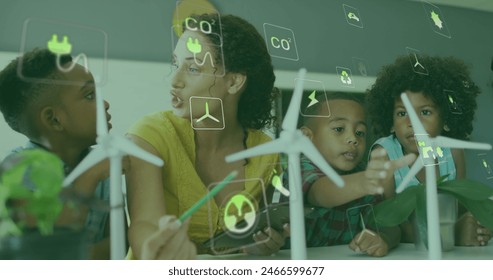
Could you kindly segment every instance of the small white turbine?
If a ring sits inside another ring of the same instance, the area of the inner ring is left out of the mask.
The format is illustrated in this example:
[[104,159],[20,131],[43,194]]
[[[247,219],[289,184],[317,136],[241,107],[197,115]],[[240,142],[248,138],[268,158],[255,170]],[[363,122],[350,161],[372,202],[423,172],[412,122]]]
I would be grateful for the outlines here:
[[97,145],[79,164],[65,179],[63,183],[66,186],[70,185],[74,180],[91,167],[105,158],[110,158],[110,204],[111,208],[110,219],[111,255],[111,259],[118,260],[124,259],[126,254],[124,207],[124,203],[121,180],[122,174],[122,167],[121,160],[124,155],[131,155],[158,166],[163,166],[163,160],[147,152],[123,136],[110,134],[108,130],[103,98],[99,88],[96,94],[97,118]]
[[400,193],[404,190],[415,175],[425,166],[426,176],[426,196],[427,218],[428,251],[429,259],[442,259],[442,254],[441,241],[439,223],[439,215],[438,200],[435,167],[435,159],[442,156],[442,152],[440,147],[489,150],[493,147],[490,144],[471,142],[454,139],[442,136],[438,136],[434,138],[429,137],[425,129],[421,123],[406,93],[402,93],[401,98],[408,114],[412,125],[416,140],[418,144],[418,149],[422,160],[416,160],[408,173],[401,183],[396,189],[396,193]]
[[303,68],[299,70],[293,95],[284,120],[282,124],[282,130],[279,138],[255,147],[227,156],[226,161],[231,162],[251,157],[268,154],[279,153],[286,153],[288,157],[290,192],[290,223],[291,245],[291,258],[301,260],[306,259],[306,246],[303,203],[302,187],[300,161],[300,153],[304,153],[309,159],[340,187],[344,185],[343,179],[333,170],[310,140],[301,131],[297,129],[297,124],[303,91],[303,81],[307,70]]

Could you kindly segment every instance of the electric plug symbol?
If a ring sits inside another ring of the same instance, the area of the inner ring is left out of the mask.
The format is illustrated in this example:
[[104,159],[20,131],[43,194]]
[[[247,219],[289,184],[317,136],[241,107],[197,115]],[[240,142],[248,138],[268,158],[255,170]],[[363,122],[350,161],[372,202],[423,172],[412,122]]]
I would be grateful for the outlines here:
[[196,55],[202,52],[202,46],[199,41],[198,38],[194,38],[190,37],[187,40],[187,48],[194,56],[194,60],[199,66],[203,66],[204,65],[207,58],[208,56],[211,63],[211,66],[215,68],[214,63],[212,56],[210,52],[205,53],[203,61],[198,61],[201,59],[197,59]]
[[196,54],[201,53],[202,49],[202,47],[200,43],[197,38],[193,39],[192,37],[189,37],[187,41],[187,49],[192,53],[195,55]]
[[57,67],[60,71],[67,73],[71,71],[76,65],[81,58],[86,73],[88,73],[88,66],[87,59],[86,55],[82,53],[76,56],[72,61],[70,66],[64,67],[60,64],[60,60],[62,55],[69,55],[72,50],[72,44],[69,43],[68,36],[63,36],[63,41],[61,42],[58,41],[58,35],[53,33],[51,40],[47,42],[48,50],[57,55],[56,61]]
[[70,54],[72,49],[72,45],[68,42],[68,38],[67,36],[63,36],[63,41],[61,42],[58,41],[58,37],[57,34],[53,34],[51,40],[47,42],[47,46],[50,51],[55,54],[59,55],[63,55]]

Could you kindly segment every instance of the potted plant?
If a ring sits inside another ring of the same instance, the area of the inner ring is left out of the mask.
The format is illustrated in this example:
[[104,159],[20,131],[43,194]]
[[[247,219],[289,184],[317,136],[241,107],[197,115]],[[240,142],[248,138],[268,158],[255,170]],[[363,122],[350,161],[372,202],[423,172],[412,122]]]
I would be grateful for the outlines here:
[[62,188],[62,182],[64,178],[63,164],[57,156],[49,152],[39,149],[33,149],[19,152],[8,157],[0,166],[0,259],[86,259],[88,255],[88,242],[82,225],[58,225],[57,221],[65,206],[75,207],[75,201],[66,198],[74,196],[69,188]]
[[[419,184],[408,188],[393,197],[378,204],[374,207],[375,219],[377,225],[386,227],[397,226],[413,217],[415,229],[415,239],[419,239],[427,246],[426,196],[425,193],[425,185]],[[439,199],[443,203],[447,203],[453,207],[439,206],[443,212],[448,211],[454,211],[453,204],[460,203],[486,228],[493,230],[493,201],[489,198],[493,196],[493,188],[478,182],[472,180],[466,179],[445,181],[447,176],[443,176],[437,180],[437,184]],[[442,244],[443,246],[444,233],[442,227]],[[453,225],[451,229],[453,235]],[[451,246],[453,247],[453,238]]]

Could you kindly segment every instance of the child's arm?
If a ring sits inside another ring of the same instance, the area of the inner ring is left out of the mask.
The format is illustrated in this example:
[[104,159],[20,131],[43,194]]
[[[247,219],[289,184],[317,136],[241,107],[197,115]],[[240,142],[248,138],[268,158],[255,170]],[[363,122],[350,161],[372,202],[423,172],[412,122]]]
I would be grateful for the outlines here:
[[[95,205],[88,205],[83,203],[95,201],[94,196],[96,189],[100,183],[109,177],[109,160],[105,159],[95,165],[79,176],[72,184],[71,189],[65,188],[63,191],[67,194],[69,199],[74,198],[80,202],[78,205],[76,201],[76,207],[74,208],[69,205],[65,204],[62,212],[56,222],[56,225],[70,225],[75,223],[80,224],[84,224],[87,218],[87,216],[90,207]],[[122,157],[122,173],[129,169],[129,160],[128,156]],[[70,192],[74,193],[69,194]]]
[[371,152],[371,159],[366,170],[361,172],[342,176],[345,182],[344,188],[339,188],[327,177],[323,177],[315,181],[308,192],[307,198],[309,203],[315,206],[330,208],[338,206],[367,195],[381,194],[385,192],[386,197],[390,196],[391,191],[393,184],[393,174],[395,170],[403,166],[411,164],[415,159],[415,155],[411,154],[394,161],[390,161],[384,149],[380,148]]

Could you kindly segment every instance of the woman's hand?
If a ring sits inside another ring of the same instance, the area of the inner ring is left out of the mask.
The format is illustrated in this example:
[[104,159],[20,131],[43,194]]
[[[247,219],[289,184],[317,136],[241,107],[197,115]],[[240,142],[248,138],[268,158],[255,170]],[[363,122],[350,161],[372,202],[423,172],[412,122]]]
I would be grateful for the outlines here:
[[189,240],[188,235],[189,220],[188,220],[182,224],[173,216],[165,215],[159,221],[159,229],[144,242],[142,249],[142,254],[141,259],[174,259],[178,260],[191,259],[195,259],[197,254],[195,245]]

